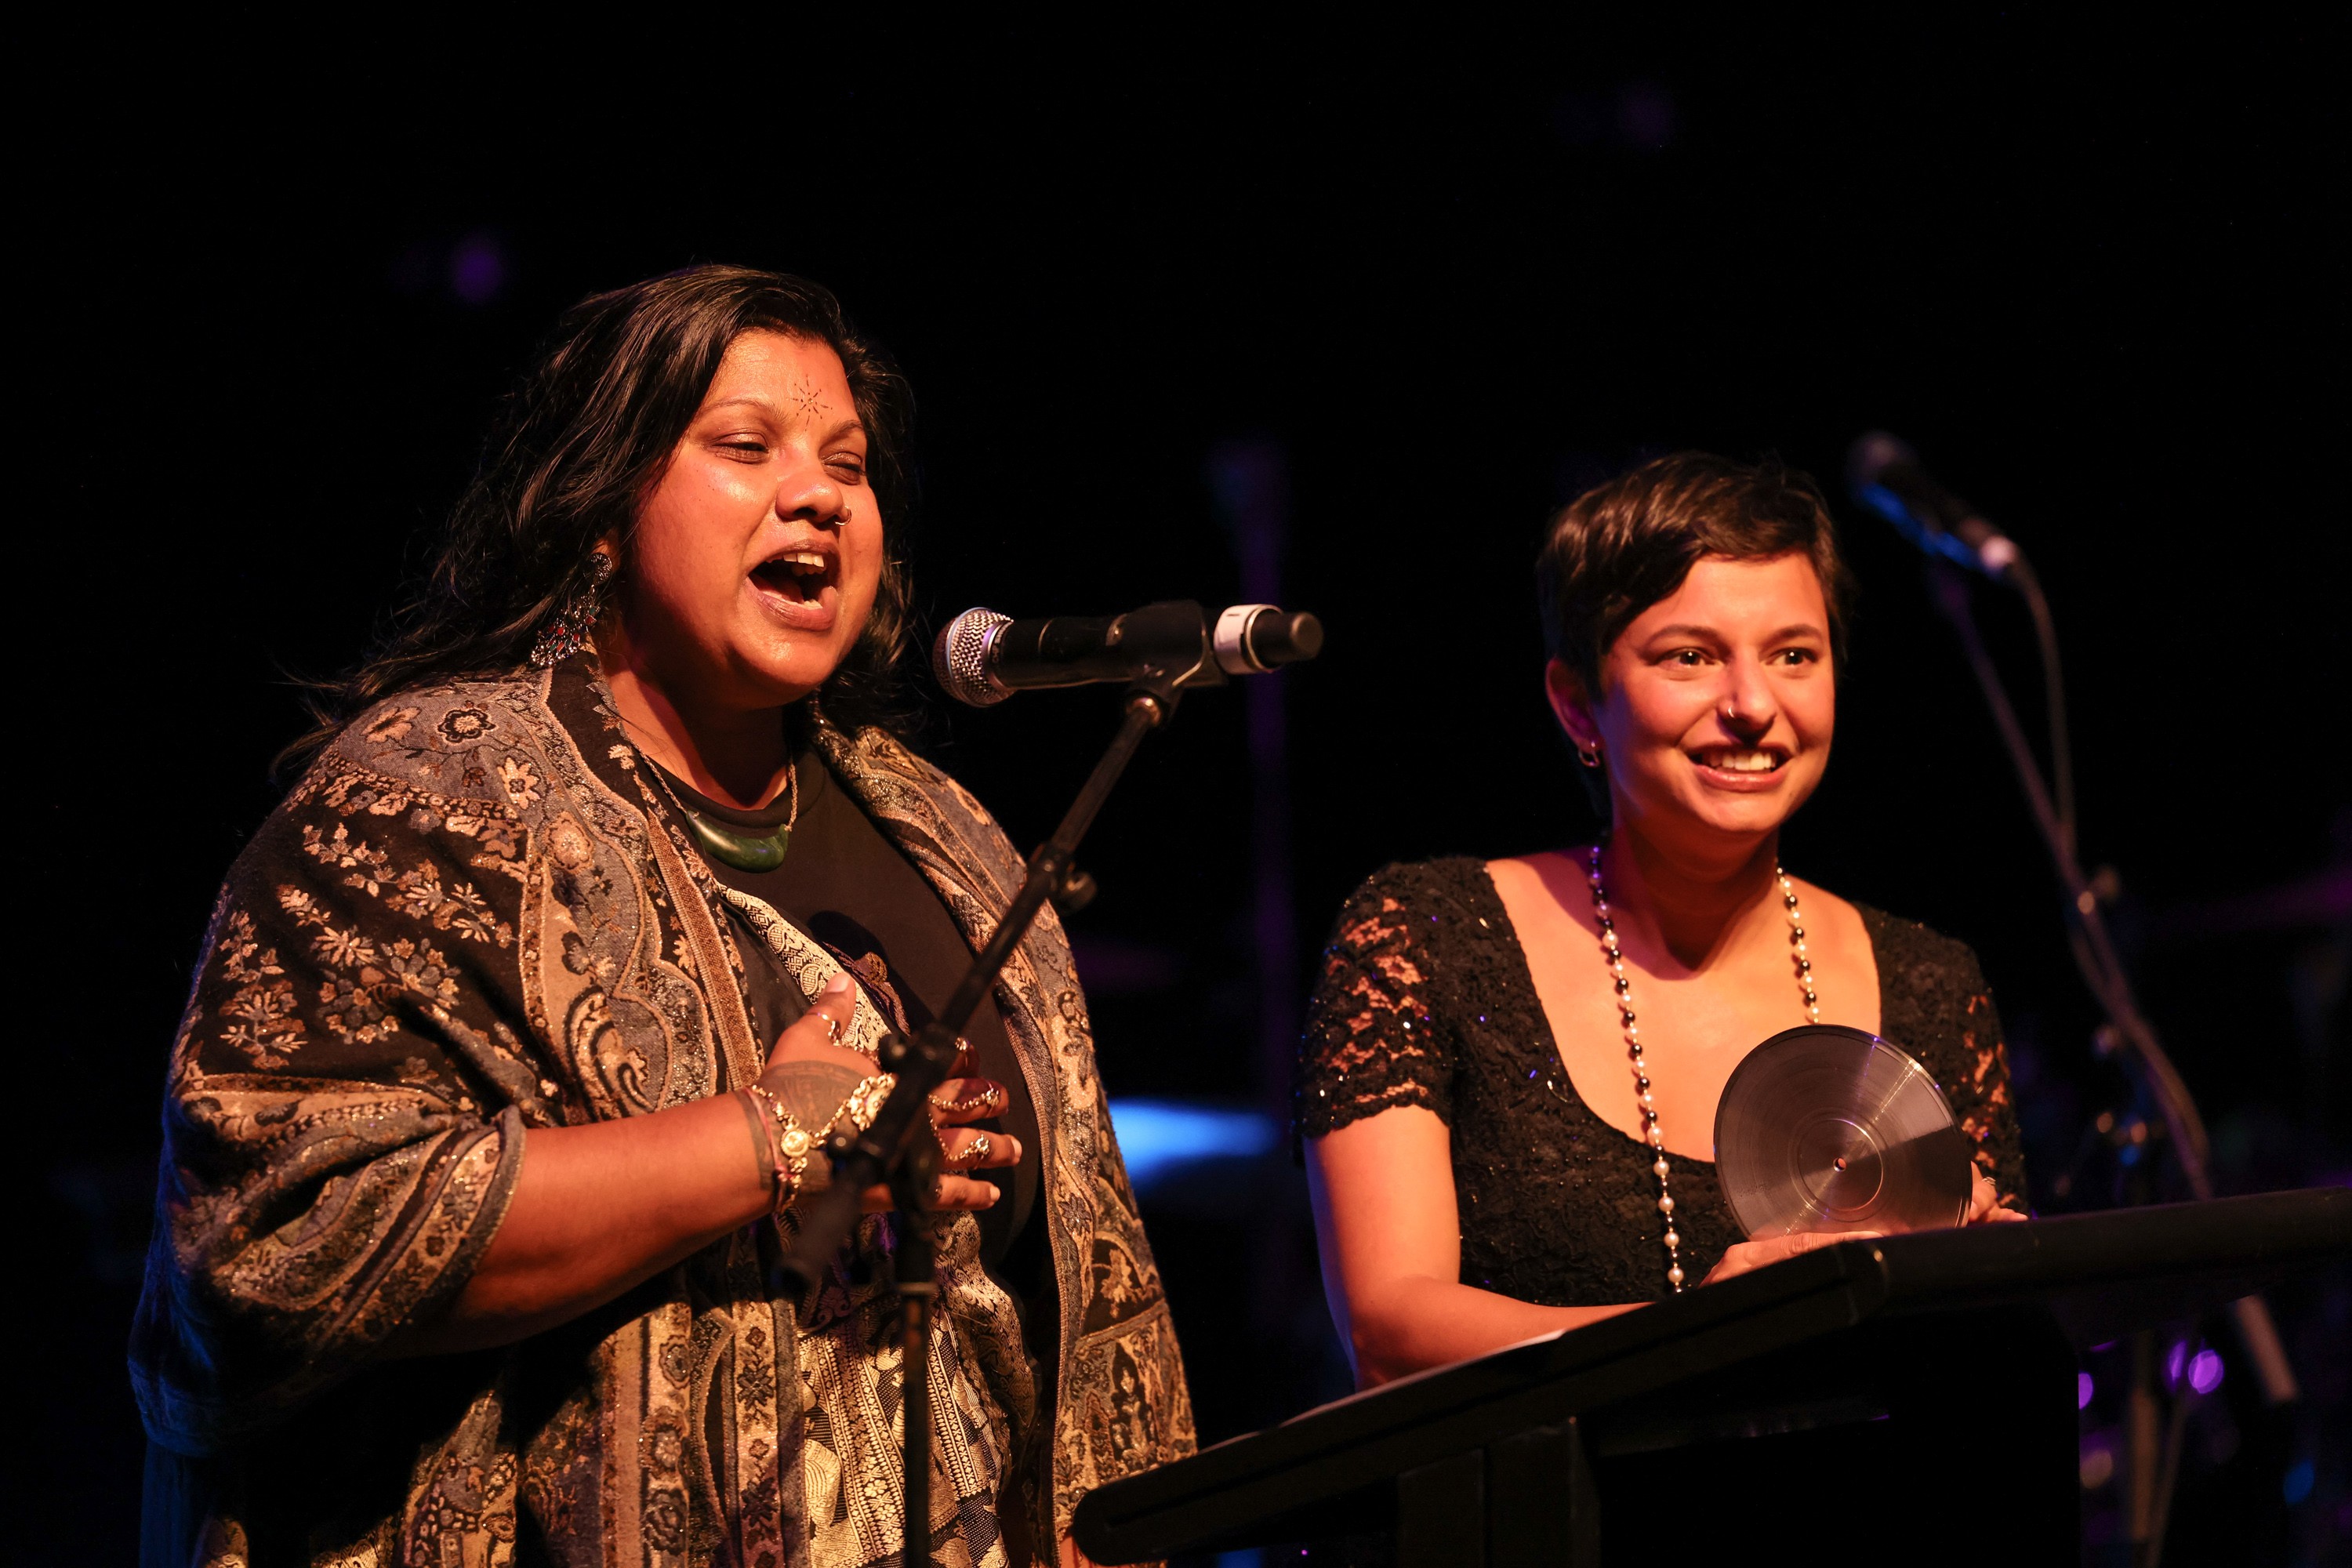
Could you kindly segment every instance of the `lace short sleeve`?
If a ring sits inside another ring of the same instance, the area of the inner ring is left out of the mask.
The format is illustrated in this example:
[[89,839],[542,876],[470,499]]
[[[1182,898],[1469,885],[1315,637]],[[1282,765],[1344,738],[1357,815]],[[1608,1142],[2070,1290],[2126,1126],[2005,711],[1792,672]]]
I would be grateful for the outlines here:
[[1443,970],[1433,951],[1438,927],[1419,910],[1425,867],[1391,865],[1367,879],[1343,906],[1323,953],[1302,1042],[1295,1093],[1295,1129],[1298,1139],[1318,1138],[1344,1125],[1401,1105],[1423,1105],[1452,1125],[1454,1053],[1443,1029],[1433,1025],[1431,990]]
[[2027,1194],[2020,1125],[2011,1090],[2002,1027],[1991,991],[1970,948],[1918,924],[1864,908],[1881,977],[1882,1033],[1919,1058],[1941,1086],[1961,1130],[1972,1143],[1977,1168],[1993,1181],[2004,1206],[2023,1210]]

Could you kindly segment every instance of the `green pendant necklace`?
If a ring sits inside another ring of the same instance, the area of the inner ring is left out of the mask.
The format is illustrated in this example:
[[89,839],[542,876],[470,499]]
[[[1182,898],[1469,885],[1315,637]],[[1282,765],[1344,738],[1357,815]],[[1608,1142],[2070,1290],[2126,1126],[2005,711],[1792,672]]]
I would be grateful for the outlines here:
[[787,824],[764,836],[752,836],[708,819],[687,808],[688,822],[698,845],[707,855],[732,868],[757,874],[772,870],[782,864],[793,828]]
[[787,781],[788,814],[786,822],[766,834],[751,833],[698,814],[662,777],[664,789],[685,816],[695,839],[705,855],[733,868],[757,874],[774,870],[782,864],[798,812],[797,766],[788,763]]

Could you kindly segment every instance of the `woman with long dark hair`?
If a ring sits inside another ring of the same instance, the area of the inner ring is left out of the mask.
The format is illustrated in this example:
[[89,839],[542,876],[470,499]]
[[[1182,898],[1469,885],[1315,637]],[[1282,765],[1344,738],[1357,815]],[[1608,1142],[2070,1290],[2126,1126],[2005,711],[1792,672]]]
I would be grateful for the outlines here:
[[1550,707],[1576,752],[1608,830],[1574,847],[1490,861],[1459,858],[1384,868],[1353,894],[1327,950],[1305,1043],[1297,1100],[1329,1300],[1367,1385],[1606,1316],[1838,1239],[1805,1234],[1744,1241],[1717,1181],[1711,1130],[1726,1081],[1750,1047],[1808,1020],[1861,1026],[1910,1050],[1937,1078],[1976,1152],[1974,1221],[2022,1218],[2023,1170],[1999,1020],[1973,953],[1961,944],[1790,876],[1780,864],[1780,829],[1819,785],[1831,752],[1849,589],[1830,516],[1811,481],[1781,468],[1689,453],[1659,459],[1586,493],[1555,518],[1538,568]]
[[897,1417],[906,1369],[887,1329],[895,1226],[933,1227],[942,1309],[926,1366],[935,1425],[927,1560],[974,1565],[1067,1561],[1070,1511],[1087,1488],[1190,1451],[1192,1429],[1180,1359],[1096,1078],[1084,1001],[1054,916],[1043,914],[969,1029],[963,1064],[932,1100],[945,1172],[926,1220],[868,1213],[848,1260],[803,1300],[775,1282],[799,1196],[826,1179],[818,1138],[869,1121],[888,1084],[873,1059],[883,1033],[928,1021],[1021,881],[1022,860],[983,809],[894,733],[894,674],[906,636],[908,394],[820,287],[776,274],[707,266],[586,300],[515,393],[416,597],[376,656],[323,695],[320,726],[290,751],[301,774],[227,876],[171,1065],[161,1212],[131,1358],[150,1444],[146,1550],[153,1563],[857,1564],[903,1560]]

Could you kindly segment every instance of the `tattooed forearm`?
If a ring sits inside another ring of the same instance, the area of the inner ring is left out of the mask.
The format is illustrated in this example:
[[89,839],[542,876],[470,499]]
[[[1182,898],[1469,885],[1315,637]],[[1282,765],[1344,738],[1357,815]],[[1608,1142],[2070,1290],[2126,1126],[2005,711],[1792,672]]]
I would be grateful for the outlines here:
[[862,1079],[858,1071],[845,1065],[819,1061],[790,1061],[772,1065],[761,1077],[761,1080],[802,1127],[819,1136],[826,1130]]

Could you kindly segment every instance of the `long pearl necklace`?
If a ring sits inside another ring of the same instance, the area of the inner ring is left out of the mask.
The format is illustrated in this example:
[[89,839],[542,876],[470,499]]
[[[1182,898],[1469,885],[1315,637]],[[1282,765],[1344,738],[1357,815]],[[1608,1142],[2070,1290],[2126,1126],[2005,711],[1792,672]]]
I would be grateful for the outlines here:
[[[1666,1279],[1675,1294],[1682,1292],[1685,1277],[1678,1258],[1680,1240],[1674,1217],[1675,1204],[1669,1189],[1670,1169],[1626,975],[1601,874],[1602,842],[1596,842],[1590,850],[1588,879],[1601,938],[1601,949],[1612,978],[1622,1031],[1629,1051],[1646,1140],[1655,1157],[1652,1168],[1660,1187],[1657,1206],[1664,1224],[1664,1242],[1668,1262]],[[1782,867],[1776,860],[1775,874],[1790,926],[1793,960],[1809,1022],[1820,1023],[1820,1012],[1797,895]]]

